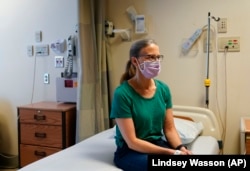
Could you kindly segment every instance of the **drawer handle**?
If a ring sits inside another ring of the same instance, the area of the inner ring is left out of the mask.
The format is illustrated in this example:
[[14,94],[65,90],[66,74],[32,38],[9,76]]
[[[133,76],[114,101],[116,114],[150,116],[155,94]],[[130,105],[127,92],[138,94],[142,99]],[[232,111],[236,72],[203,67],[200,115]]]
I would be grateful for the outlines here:
[[36,151],[35,150],[34,155],[42,157],[45,157],[46,156],[46,152],[42,152]]
[[44,115],[34,115],[34,119],[38,121],[41,121],[46,120],[46,116]]
[[35,132],[35,137],[42,138],[46,138],[46,133],[41,133]]

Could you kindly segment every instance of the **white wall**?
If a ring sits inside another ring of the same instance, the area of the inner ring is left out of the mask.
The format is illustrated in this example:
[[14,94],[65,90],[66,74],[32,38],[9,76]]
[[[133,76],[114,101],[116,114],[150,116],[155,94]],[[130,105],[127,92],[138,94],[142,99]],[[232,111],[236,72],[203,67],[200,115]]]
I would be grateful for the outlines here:
[[144,14],[146,17],[146,23],[149,34],[142,36],[136,35],[132,35],[132,42],[124,42],[120,41],[119,35],[109,39],[112,48],[113,68],[115,72],[113,76],[114,79],[113,86],[117,86],[121,75],[124,71],[126,63],[129,57],[128,53],[131,43],[141,37],[152,37],[157,41],[161,48],[161,53],[166,56],[162,64],[162,71],[159,78],[167,83],[170,87],[172,91],[173,99],[174,104],[206,107],[205,102],[205,91],[204,80],[206,77],[206,66],[207,54],[203,52],[203,41],[205,32],[188,55],[182,55],[180,47],[183,41],[189,37],[197,29],[207,25],[208,21],[208,11],[213,16],[223,18],[227,18],[228,24],[228,29],[227,33],[216,34],[217,24],[214,20],[211,20],[211,30],[215,30],[214,40],[210,43],[215,44],[218,37],[236,36],[240,36],[240,52],[229,53],[225,54],[214,51],[210,55],[209,77],[211,81],[211,85],[209,89],[209,108],[215,112],[218,118],[222,118],[224,124],[226,124],[226,137],[224,147],[224,154],[235,154],[239,153],[239,129],[240,117],[250,115],[250,88],[250,82],[249,78],[250,68],[250,62],[247,39],[249,36],[250,25],[249,20],[250,10],[249,12],[250,1],[246,0],[237,1],[233,0],[156,0],[108,0],[109,3],[107,11],[109,20],[113,22],[116,28],[129,28],[133,30],[133,23],[131,23],[127,15],[126,10],[130,5],[134,6],[138,14]]
[[[55,78],[60,77],[60,73],[63,72],[63,69],[54,67],[54,57],[56,54],[51,50],[49,56],[41,57],[28,57],[26,49],[28,45],[49,44],[58,39],[67,39],[70,35],[75,34],[76,26],[78,23],[78,11],[77,0],[20,0],[1,0],[0,3],[0,59],[0,78],[1,82],[0,97],[0,153],[14,154],[18,154],[17,137],[17,106],[44,100],[52,101],[56,101],[55,86]],[[35,31],[42,31],[42,42],[38,44],[35,40]],[[50,74],[50,84],[43,84],[43,75],[46,71]],[[67,51],[62,56],[67,57]]]

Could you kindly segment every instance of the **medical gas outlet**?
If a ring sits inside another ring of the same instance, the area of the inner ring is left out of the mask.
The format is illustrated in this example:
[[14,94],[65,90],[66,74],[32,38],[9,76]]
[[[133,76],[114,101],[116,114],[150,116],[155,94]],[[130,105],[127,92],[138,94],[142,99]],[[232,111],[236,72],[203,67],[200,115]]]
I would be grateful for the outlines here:
[[240,37],[222,37],[218,38],[218,52],[239,52],[240,50]]
[[64,57],[62,56],[55,56],[55,67],[58,68],[63,68],[64,66]]

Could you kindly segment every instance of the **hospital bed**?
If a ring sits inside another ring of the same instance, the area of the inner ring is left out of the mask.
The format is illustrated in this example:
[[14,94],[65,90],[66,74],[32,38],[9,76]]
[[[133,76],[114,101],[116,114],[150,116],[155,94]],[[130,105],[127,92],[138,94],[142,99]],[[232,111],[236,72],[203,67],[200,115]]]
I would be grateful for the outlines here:
[[[113,163],[113,155],[116,148],[114,136],[115,136],[115,127],[114,127],[97,134],[61,151],[48,156],[19,169],[18,171],[70,171],[68,170],[77,171],[81,171],[85,170],[98,171],[100,170],[105,171],[115,171],[120,170]],[[222,133],[220,129],[219,124],[214,114],[211,110],[204,108],[188,106],[181,106],[175,105],[173,108],[175,118],[176,126],[180,134],[187,134],[185,135],[181,135],[182,139],[189,149],[195,154],[220,154],[222,146],[222,141],[221,137]],[[182,129],[184,132],[181,133]]]

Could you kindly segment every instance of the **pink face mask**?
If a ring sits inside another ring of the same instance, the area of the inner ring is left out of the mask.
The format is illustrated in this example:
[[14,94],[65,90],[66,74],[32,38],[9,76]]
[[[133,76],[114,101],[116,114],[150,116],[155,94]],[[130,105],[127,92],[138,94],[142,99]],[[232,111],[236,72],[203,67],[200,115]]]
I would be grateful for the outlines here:
[[160,63],[160,61],[158,60],[154,61],[144,61],[144,62],[140,64],[139,68],[141,72],[146,78],[150,79],[156,77],[159,73],[161,68]]

